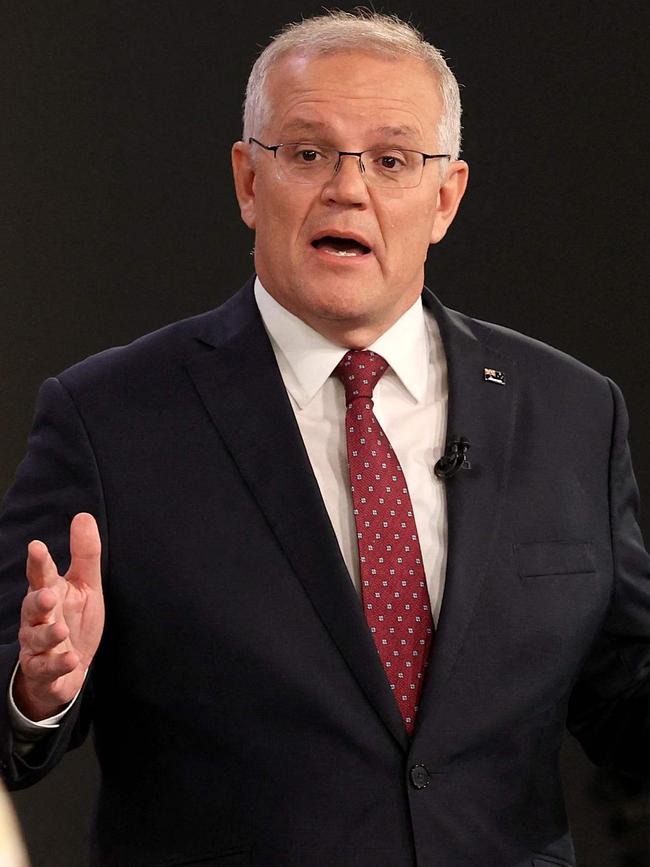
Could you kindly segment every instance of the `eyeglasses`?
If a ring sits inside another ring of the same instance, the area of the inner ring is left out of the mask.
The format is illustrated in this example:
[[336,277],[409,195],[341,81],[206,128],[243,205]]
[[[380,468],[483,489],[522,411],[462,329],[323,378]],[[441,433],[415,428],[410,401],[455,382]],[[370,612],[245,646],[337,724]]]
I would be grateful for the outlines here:
[[256,144],[274,155],[278,179],[309,185],[320,185],[330,180],[339,171],[343,156],[357,157],[359,170],[368,186],[384,189],[404,189],[417,187],[421,182],[426,161],[437,159],[450,159],[450,154],[429,154],[399,147],[375,147],[359,152],[340,151],[332,147],[310,142],[299,142],[267,146],[251,136],[247,142]]

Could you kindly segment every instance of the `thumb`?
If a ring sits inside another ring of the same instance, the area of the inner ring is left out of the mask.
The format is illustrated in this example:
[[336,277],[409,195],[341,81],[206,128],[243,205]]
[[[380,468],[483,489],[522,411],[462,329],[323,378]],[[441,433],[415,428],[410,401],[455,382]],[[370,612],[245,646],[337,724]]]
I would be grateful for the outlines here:
[[82,582],[95,589],[101,589],[101,542],[96,521],[90,513],[79,513],[73,518],[70,528],[70,545],[71,561],[67,579],[73,582]]

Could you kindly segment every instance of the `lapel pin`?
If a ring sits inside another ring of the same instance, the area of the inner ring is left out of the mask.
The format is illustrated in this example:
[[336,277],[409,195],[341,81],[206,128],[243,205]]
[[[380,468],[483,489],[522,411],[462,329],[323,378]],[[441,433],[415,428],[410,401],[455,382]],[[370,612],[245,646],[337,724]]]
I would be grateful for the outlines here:
[[504,372],[495,369],[489,368],[484,368],[484,374],[483,378],[485,382],[492,382],[500,385],[505,386],[506,382],[506,377]]

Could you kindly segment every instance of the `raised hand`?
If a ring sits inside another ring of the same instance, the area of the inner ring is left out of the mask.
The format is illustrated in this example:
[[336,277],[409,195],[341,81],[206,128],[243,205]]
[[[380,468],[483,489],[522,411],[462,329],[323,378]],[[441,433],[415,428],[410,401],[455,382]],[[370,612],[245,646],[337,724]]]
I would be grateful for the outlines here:
[[101,582],[101,545],[97,524],[91,514],[80,513],[73,518],[70,528],[70,569],[61,577],[45,543],[33,540],[28,546],[27,571],[29,589],[23,601],[19,636],[20,648],[20,666],[14,682],[14,701],[23,714],[36,722],[59,712],[72,700],[82,686],[85,675],[100,642],[104,624],[104,606]]

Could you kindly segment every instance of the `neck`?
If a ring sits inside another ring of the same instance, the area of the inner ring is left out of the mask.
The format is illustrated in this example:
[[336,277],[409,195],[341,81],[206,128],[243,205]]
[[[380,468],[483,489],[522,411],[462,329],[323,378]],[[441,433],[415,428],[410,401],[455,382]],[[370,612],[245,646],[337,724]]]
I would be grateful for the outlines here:
[[348,299],[335,298],[323,301],[315,291],[304,291],[291,293],[279,292],[269,288],[271,281],[266,282],[260,273],[260,282],[265,291],[278,304],[328,340],[346,349],[365,349],[370,346],[396,323],[416,302],[421,293],[422,281],[416,289],[402,292],[398,297],[381,304],[381,298],[369,296],[364,304],[364,298]]
[[394,310],[390,311],[390,315],[386,315],[372,319],[365,319],[355,318],[347,319],[317,315],[286,308],[313,329],[329,340],[345,349],[365,349],[373,344],[377,339],[394,325],[415,302],[415,298],[407,301]]
[[331,323],[333,327],[328,327],[330,323],[314,322],[306,322],[313,328],[331,341],[346,349],[364,349],[373,344],[393,323],[388,323],[381,327],[374,326],[361,326],[341,327],[341,323]]

